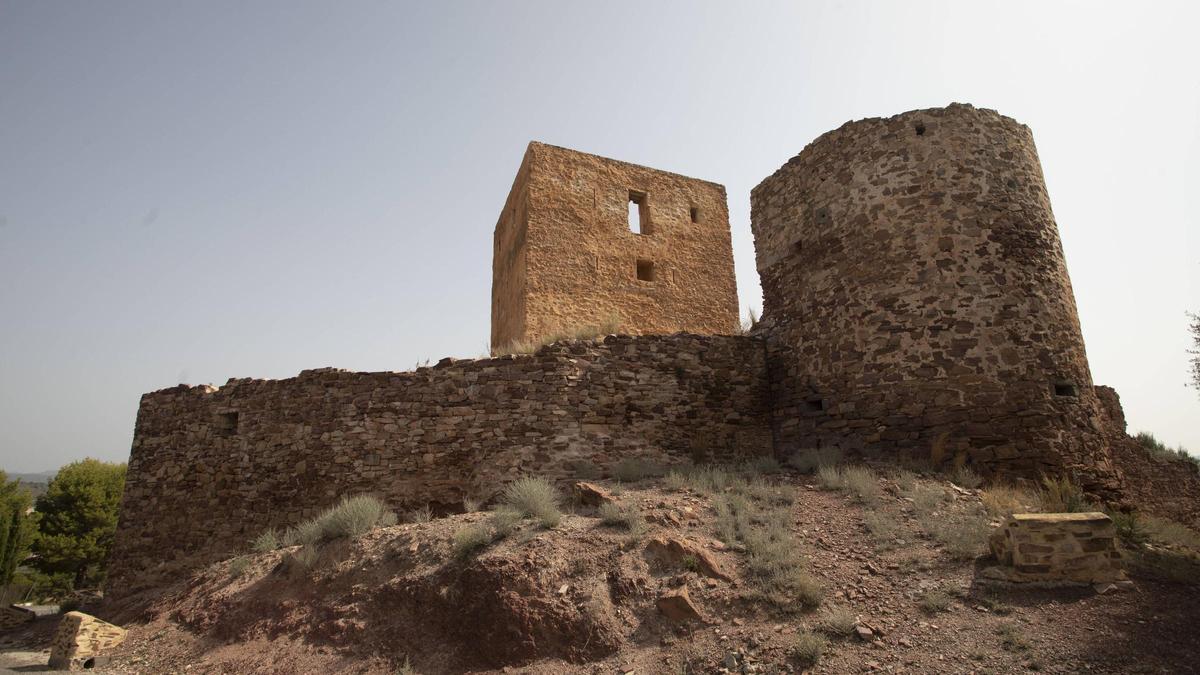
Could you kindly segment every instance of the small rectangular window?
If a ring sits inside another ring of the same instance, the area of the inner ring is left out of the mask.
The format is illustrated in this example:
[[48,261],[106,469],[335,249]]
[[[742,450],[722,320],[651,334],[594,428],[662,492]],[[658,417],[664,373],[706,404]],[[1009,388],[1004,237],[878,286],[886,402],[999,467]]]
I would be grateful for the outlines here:
[[697,207],[694,206],[689,209],[690,221],[693,223],[699,223],[699,211]]
[[651,261],[638,259],[636,265],[636,275],[638,280],[642,281],[653,282],[655,279],[654,263]]
[[826,401],[821,398],[810,398],[805,401],[806,410],[810,412],[823,412],[826,408]]
[[649,217],[649,211],[647,203],[647,194],[642,192],[629,191],[628,214],[628,224],[630,231],[639,234],[647,235],[652,234],[653,229]]
[[1077,395],[1075,386],[1073,384],[1064,382],[1058,382],[1054,384],[1054,395],[1062,397],[1073,397]]
[[239,413],[235,411],[217,413],[215,417],[214,430],[217,435],[226,437],[235,435],[238,429]]

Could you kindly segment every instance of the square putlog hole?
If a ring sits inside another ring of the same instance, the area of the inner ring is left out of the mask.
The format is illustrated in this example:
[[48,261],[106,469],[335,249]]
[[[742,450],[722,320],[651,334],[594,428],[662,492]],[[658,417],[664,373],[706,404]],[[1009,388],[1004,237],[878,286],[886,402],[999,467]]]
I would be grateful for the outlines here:
[[655,281],[655,273],[654,262],[647,260],[639,259],[636,263],[636,275],[638,280],[643,281],[651,282]]

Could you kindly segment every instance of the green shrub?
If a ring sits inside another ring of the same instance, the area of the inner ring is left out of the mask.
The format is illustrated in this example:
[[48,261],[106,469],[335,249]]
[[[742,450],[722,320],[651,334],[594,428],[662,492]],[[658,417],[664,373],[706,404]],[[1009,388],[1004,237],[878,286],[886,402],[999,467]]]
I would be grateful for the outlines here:
[[826,638],[808,629],[801,629],[797,634],[792,651],[793,658],[804,668],[811,668],[819,662],[827,646]]
[[523,516],[537,519],[546,529],[558,526],[562,516],[559,506],[561,499],[558,491],[552,483],[545,479],[536,477],[525,477],[511,483],[505,490],[501,502]]
[[257,553],[263,553],[276,550],[282,546],[278,532],[273,528],[265,531],[253,540],[252,545],[252,550]]
[[753,508],[750,502],[745,496],[738,494],[723,494],[713,499],[713,506],[716,513],[715,528],[718,538],[725,543],[731,545],[736,544],[744,538],[751,529],[751,517]]
[[1019,627],[1011,623],[1007,623],[997,627],[997,633],[1000,637],[1002,647],[1009,651],[1026,651],[1030,649],[1029,641],[1021,631]]
[[503,539],[510,535],[520,524],[524,516],[521,512],[506,506],[502,506],[493,511],[488,521],[492,531],[494,540]]

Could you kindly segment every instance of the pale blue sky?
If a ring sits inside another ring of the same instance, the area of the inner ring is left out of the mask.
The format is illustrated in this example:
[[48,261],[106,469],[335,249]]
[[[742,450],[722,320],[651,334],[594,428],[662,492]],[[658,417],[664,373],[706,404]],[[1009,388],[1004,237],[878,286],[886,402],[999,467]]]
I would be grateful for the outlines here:
[[849,120],[962,101],[996,109],[1033,127],[1063,239],[1095,381],[1118,388],[1133,429],[1151,429],[1167,442],[1200,450],[1200,395],[1186,388],[1186,310],[1200,311],[1200,77],[1199,4],[1192,2],[636,2],[68,2],[0,0],[0,468],[41,471],[84,456],[126,459],[140,393],[180,383],[223,383],[230,377],[280,378],[322,365],[363,370],[407,370],[421,359],[481,354],[488,339],[491,233],[527,142],[535,139],[719,182],[728,188],[741,306],[762,307],[749,224],[749,190],[816,136]]

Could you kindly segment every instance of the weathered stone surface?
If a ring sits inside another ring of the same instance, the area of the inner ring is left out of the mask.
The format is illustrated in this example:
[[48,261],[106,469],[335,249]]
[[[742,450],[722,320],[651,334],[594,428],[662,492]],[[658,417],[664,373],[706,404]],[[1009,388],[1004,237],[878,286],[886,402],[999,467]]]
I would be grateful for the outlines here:
[[9,606],[0,607],[0,630],[6,630],[32,622],[36,619],[36,613],[29,609],[18,606],[11,605]]
[[645,556],[648,560],[668,567],[693,566],[696,572],[708,577],[727,581],[731,581],[732,577],[712,554],[695,542],[677,537],[659,536],[648,540],[644,550]]
[[702,620],[702,615],[691,599],[686,584],[676,589],[671,589],[663,592],[657,600],[657,606],[660,612],[669,619],[677,621]]
[[607,503],[612,503],[616,500],[607,490],[600,486],[587,482],[579,481],[572,484],[572,492],[577,502],[582,506],[595,508]]
[[[530,143],[494,233],[491,347],[500,351],[515,340],[532,341],[585,326],[595,326],[614,314],[620,319],[621,333],[652,334],[683,332],[729,334],[738,326],[738,304],[725,190],[722,185],[536,142]],[[640,232],[631,231],[628,220],[631,197],[640,202],[641,219]]]
[[780,455],[826,446],[874,455],[969,462],[981,472],[1032,477],[1071,470],[1094,492],[1113,486],[1115,476],[1104,441],[1091,422],[1099,414],[1060,241],[1030,129],[993,111],[955,103],[948,107],[851,122],[818,138],[752,191],[752,226],[764,296],[777,444]]
[[1081,513],[1014,514],[989,539],[990,550],[1004,568],[987,576],[1015,582],[1069,582],[1083,584],[1103,584],[1124,579],[1114,523],[1106,514],[1098,512]]
[[83,666],[87,660],[96,656],[104,651],[120,645],[126,639],[126,631],[118,626],[106,622],[84,613],[72,611],[63,616],[52,642],[48,666],[57,669],[75,669]]
[[306,371],[294,378],[274,381],[234,379],[221,388],[180,386],[142,396],[107,586],[110,594],[129,593],[154,580],[142,571],[168,576],[181,568],[233,555],[262,530],[292,526],[336,502],[343,494],[374,493],[402,512],[434,503],[455,507],[467,496],[486,500],[519,476],[534,474],[562,481],[607,473],[623,458],[636,457],[664,467],[695,460],[734,461],[771,451],[764,350],[756,337],[679,335],[669,336],[611,336],[598,343],[559,343],[531,355],[455,361],[406,373],[359,373],[328,369]]

